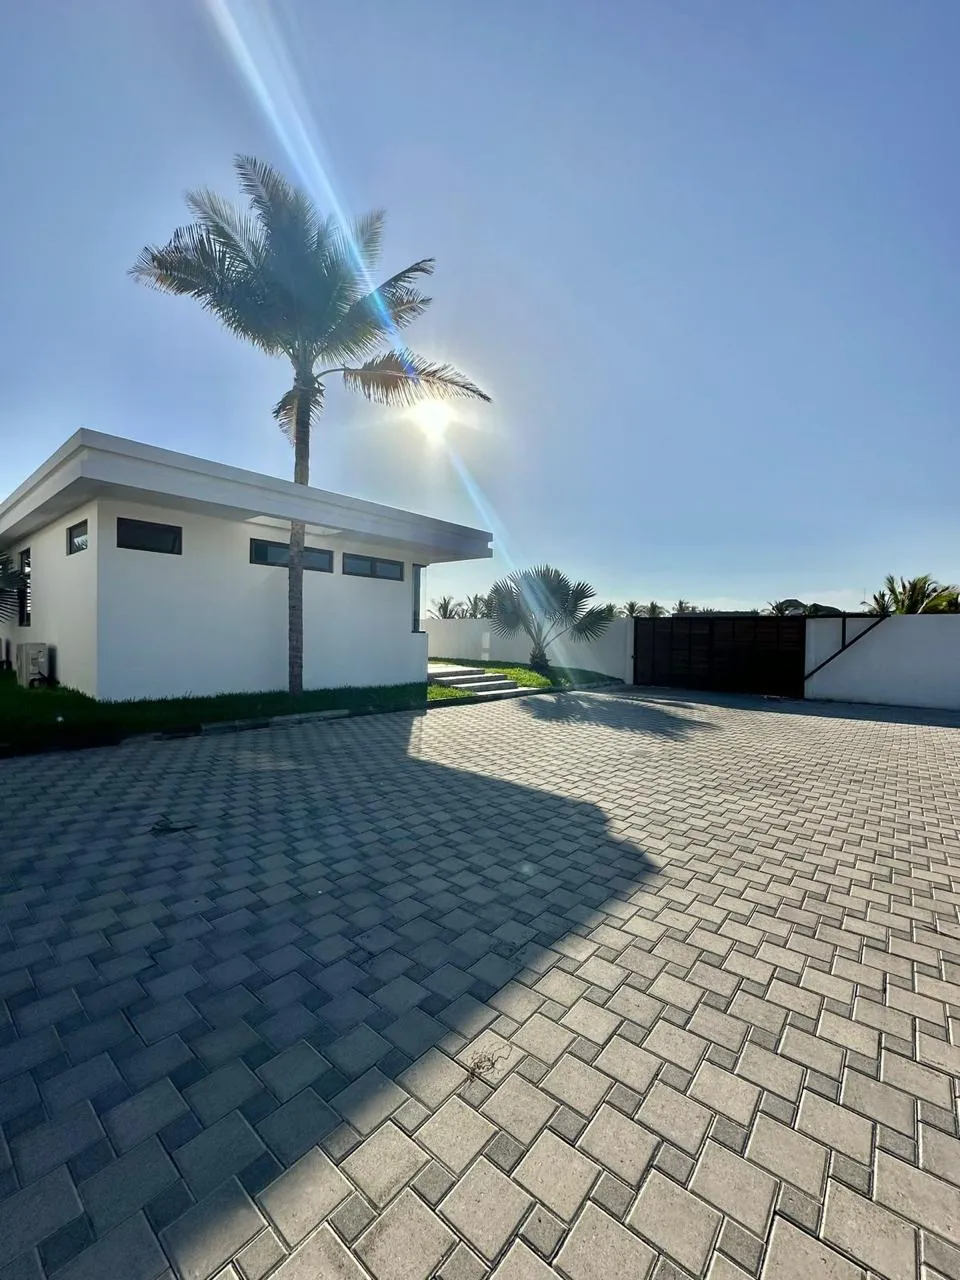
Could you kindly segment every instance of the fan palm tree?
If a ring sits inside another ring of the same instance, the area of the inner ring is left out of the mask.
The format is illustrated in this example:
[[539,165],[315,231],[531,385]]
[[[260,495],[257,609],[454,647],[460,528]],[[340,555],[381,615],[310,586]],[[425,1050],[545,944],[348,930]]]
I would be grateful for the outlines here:
[[889,600],[890,612],[897,614],[916,614],[942,611],[952,594],[957,592],[956,586],[940,583],[929,574],[923,574],[908,580],[901,577],[897,579],[892,575],[887,575],[884,582],[884,591]]
[[611,621],[607,606],[590,606],[588,602],[596,596],[595,590],[585,582],[573,582],[559,570],[545,564],[515,572],[495,583],[490,594],[491,628],[499,635],[507,637],[526,632],[531,642],[530,665],[536,670],[548,670],[547,646],[564,635],[576,642],[590,641],[602,635]]
[[[291,186],[273,167],[252,157],[239,156],[234,160],[240,188],[250,206],[241,210],[209,190],[194,191],[185,198],[195,221],[176,230],[166,246],[145,246],[131,272],[134,278],[163,291],[194,298],[234,333],[271,356],[286,356],[292,365],[293,382],[274,408],[274,416],[294,447],[294,482],[309,484],[311,430],[323,409],[327,379],[341,376],[346,387],[381,405],[406,405],[423,399],[462,396],[489,399],[478,387],[450,365],[432,362],[396,344],[398,331],[424,312],[431,300],[420,293],[417,281],[433,272],[433,259],[420,259],[374,288],[369,275],[378,261],[384,223],[382,211],[371,212],[346,229],[321,213],[305,193]],[[304,521],[290,521],[288,609],[289,691],[302,693]]]
[[463,617],[462,606],[454,601],[453,597],[448,595],[432,602],[433,607],[430,612],[431,617],[441,620],[454,620]]

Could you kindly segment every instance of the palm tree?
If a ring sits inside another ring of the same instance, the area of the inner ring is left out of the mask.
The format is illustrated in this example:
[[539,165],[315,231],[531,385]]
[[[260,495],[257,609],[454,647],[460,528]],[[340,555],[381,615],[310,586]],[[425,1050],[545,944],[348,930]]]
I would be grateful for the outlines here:
[[483,619],[489,616],[488,596],[479,593],[467,596],[461,607],[461,617],[472,619]]
[[885,617],[890,615],[892,611],[891,599],[885,590],[880,590],[873,594],[871,601],[863,601],[861,602],[865,607],[868,614],[876,616]]
[[917,614],[943,611],[952,594],[957,592],[957,586],[940,583],[929,574],[924,574],[908,580],[901,577],[897,579],[892,575],[887,575],[884,582],[884,591],[889,600],[890,612],[897,614]]
[[623,615],[627,617],[633,617],[642,616],[643,606],[638,602],[634,600],[628,600],[623,607]]
[[431,602],[433,606],[430,612],[431,617],[441,620],[455,620],[465,616],[462,611],[463,606],[455,602],[452,596],[447,595]]
[[[341,376],[346,387],[381,405],[405,405],[427,398],[465,396],[489,400],[479,388],[450,365],[435,363],[395,344],[399,330],[425,311],[431,300],[420,293],[416,282],[433,271],[433,259],[420,259],[375,287],[369,277],[379,257],[385,215],[374,211],[347,228],[322,215],[311,200],[267,164],[245,155],[234,159],[240,188],[249,201],[249,209],[239,209],[207,189],[189,193],[186,202],[196,221],[177,229],[166,246],[145,246],[131,272],[134,278],[163,291],[194,298],[234,333],[272,356],[287,356],[293,368],[293,383],[274,408],[274,416],[294,446],[294,481],[309,484],[310,434],[323,408],[327,378]],[[303,656],[302,561],[306,524],[292,519],[290,533],[288,604],[289,691],[301,694]]]
[[643,606],[641,606],[642,610],[642,616],[653,618],[662,617],[666,615],[667,611],[665,607],[654,600]]
[[696,613],[696,606],[687,600],[680,598],[674,605],[671,613],[675,616],[687,615]]
[[562,636],[568,636],[572,641],[583,642],[597,638],[607,629],[610,619],[606,606],[588,606],[597,593],[590,585],[582,581],[574,583],[560,571],[545,564],[515,572],[494,584],[490,594],[490,613],[492,629],[501,636],[513,636],[525,631],[531,641],[530,665],[536,670],[548,670],[547,646]]

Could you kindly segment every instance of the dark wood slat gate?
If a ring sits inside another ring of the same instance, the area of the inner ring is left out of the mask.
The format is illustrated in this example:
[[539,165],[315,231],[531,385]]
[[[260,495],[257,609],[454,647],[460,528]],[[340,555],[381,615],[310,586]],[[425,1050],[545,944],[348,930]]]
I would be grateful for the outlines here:
[[715,617],[708,614],[663,618],[636,618],[634,640],[634,684],[729,692],[739,692],[803,698],[806,618],[769,616]]

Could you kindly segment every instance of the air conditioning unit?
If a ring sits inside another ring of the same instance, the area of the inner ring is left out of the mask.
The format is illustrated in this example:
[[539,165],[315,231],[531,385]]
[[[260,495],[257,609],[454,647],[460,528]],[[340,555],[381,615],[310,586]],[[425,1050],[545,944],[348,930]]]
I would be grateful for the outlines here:
[[16,644],[16,667],[18,683],[25,688],[45,682],[50,672],[49,663],[49,646],[45,643],[32,642]]

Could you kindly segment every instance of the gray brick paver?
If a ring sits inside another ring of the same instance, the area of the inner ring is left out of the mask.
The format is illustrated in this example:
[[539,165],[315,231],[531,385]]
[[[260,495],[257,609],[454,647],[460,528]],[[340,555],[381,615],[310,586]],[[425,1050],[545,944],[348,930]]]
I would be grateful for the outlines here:
[[[621,1274],[807,1280],[952,1274],[960,1268],[957,1083],[960,1056],[960,719],[810,706],[783,710],[748,700],[574,695],[444,711],[0,762],[0,803],[14,794],[0,860],[0,1068],[0,1271],[22,1280],[79,1280],[118,1267],[137,1280],[312,1280],[316,1273],[393,1280],[492,1275],[517,1280]],[[185,836],[149,835],[159,814],[194,825]]]

